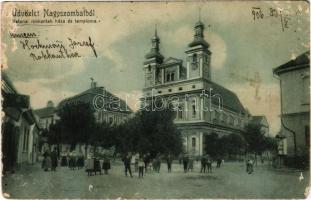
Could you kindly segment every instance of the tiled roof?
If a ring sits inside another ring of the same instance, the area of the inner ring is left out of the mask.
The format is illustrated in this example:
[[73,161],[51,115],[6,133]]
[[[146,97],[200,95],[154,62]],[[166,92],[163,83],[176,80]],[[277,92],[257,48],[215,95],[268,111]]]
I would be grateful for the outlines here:
[[[93,104],[93,103],[95,96],[99,95],[103,95],[106,103],[110,101],[116,101],[116,99],[120,100],[120,108],[121,112],[132,112],[132,111],[128,106],[125,101],[117,97],[103,88],[104,87],[93,87],[95,88],[91,88],[79,94],[72,97],[70,97],[61,101],[58,106],[58,109],[62,108],[64,106],[69,103],[74,102],[80,102],[90,104],[94,105]],[[106,109],[104,110],[113,111],[113,109],[108,106],[104,108]]]
[[[18,93],[18,92],[14,86],[12,82],[6,73],[6,71],[5,70],[1,70],[1,72],[2,82],[3,82],[5,83],[10,91],[12,91],[12,93]],[[4,92],[8,92],[4,90],[6,89],[5,88],[2,88]],[[3,87],[3,83],[2,83],[2,87]]]
[[46,107],[44,108],[39,109],[35,110],[34,109],[34,113],[40,117],[41,118],[47,117],[52,115],[56,113],[56,108],[54,107]]
[[209,47],[209,44],[203,39],[205,38],[196,38],[187,46],[191,47],[198,46],[196,45],[201,45],[207,48]]
[[251,123],[256,124],[260,124],[262,119],[266,118],[264,117],[266,116],[252,116],[252,118],[250,122]]
[[[217,83],[210,81],[209,80],[210,86],[211,89],[212,87],[212,95],[219,94],[221,97],[223,101],[223,106],[228,109],[232,110],[236,112],[240,112],[244,114],[246,114],[246,110],[245,109],[241,103],[239,99],[235,93],[222,86],[217,84]],[[212,98],[212,102],[215,104],[218,104],[218,99],[216,98]]]
[[278,74],[279,74],[285,71],[288,71],[300,68],[301,67],[309,67],[310,65],[310,51],[308,51],[300,55],[295,59],[288,62],[274,69],[273,68],[273,73]]

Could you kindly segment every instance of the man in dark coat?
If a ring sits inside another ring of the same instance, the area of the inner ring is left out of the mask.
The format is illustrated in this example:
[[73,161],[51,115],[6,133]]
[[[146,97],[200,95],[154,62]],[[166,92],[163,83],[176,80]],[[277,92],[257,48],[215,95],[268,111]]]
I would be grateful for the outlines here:
[[171,172],[172,158],[171,154],[168,154],[167,158],[167,162],[168,172],[170,173]]
[[202,155],[201,160],[201,168],[200,173],[204,172],[205,174],[206,170],[206,166],[207,162],[206,164],[207,159],[206,161],[206,156],[204,155]]
[[51,154],[52,167],[52,171],[56,171],[56,168],[58,164],[58,160],[57,153],[56,149],[54,148]]
[[125,156],[123,160],[125,168],[125,174],[127,177],[127,172],[129,172],[130,176],[133,177],[132,175],[131,168],[131,155],[129,154],[126,156]]
[[188,165],[189,159],[187,154],[184,154],[183,158],[183,162],[184,172],[186,173],[188,170]]
[[104,173],[107,174],[108,174],[108,171],[111,167],[110,160],[107,155],[105,155],[103,160],[103,164],[102,168],[104,169]]
[[221,168],[220,167],[222,161],[221,157],[218,157],[217,160],[217,168]]
[[148,165],[150,161],[150,154],[148,153],[149,154],[145,154],[143,158],[143,159],[145,166],[145,172],[147,172]]
[[213,173],[212,172],[212,159],[209,155],[207,158],[207,172]]

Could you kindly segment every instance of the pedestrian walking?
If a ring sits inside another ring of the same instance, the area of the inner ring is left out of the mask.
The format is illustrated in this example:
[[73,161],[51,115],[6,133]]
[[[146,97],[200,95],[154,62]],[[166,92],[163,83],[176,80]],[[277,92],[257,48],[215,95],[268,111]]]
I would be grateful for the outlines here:
[[130,176],[133,177],[132,175],[131,168],[131,161],[132,157],[129,153],[127,156],[125,156],[123,160],[125,168],[125,176],[128,176],[127,172],[128,173],[129,171]]
[[167,161],[168,172],[170,173],[171,171],[172,162],[172,158],[171,154],[168,154],[166,161]]
[[51,153],[51,169],[52,171],[56,171],[56,167],[58,166],[58,158],[56,149],[55,147]]
[[188,165],[189,159],[187,154],[184,154],[183,158],[183,162],[184,172],[186,173],[188,169]]
[[247,165],[246,169],[247,167],[247,172],[248,174],[252,174],[254,172],[253,167],[253,163],[254,163],[252,159],[248,159],[247,162],[246,166]]
[[144,174],[144,170],[145,166],[143,159],[144,158],[140,158],[138,162],[138,166],[139,178],[143,178]]
[[135,161],[134,162],[135,172],[139,171],[138,170],[138,164],[140,156],[138,153],[136,154],[135,155],[135,160],[134,158]]
[[84,158],[82,154],[80,153],[77,158],[77,168],[79,169],[84,167]]
[[110,158],[109,160],[108,156],[104,156],[103,163],[103,169],[105,174],[108,174],[108,170],[111,169]]
[[44,171],[50,171],[48,170],[52,168],[52,162],[50,157],[50,153],[47,151],[44,153],[43,166]]
[[159,154],[156,159],[156,170],[159,174],[160,171],[161,165],[161,158]]
[[212,161],[211,157],[208,157],[207,160],[207,172],[210,173],[208,172],[212,173]]
[[63,152],[61,155],[61,165],[59,166],[65,167],[63,166],[68,166],[67,154],[66,156]]
[[201,157],[201,168],[200,173],[204,172],[205,174],[206,170],[206,160],[207,162],[206,157],[207,156],[203,155]]
[[72,151],[69,156],[69,167],[71,170],[75,170],[76,164],[76,156],[74,151]]
[[100,162],[100,160],[96,157],[94,157],[94,168],[95,176],[98,171],[101,176],[102,174],[101,167],[102,169]]
[[146,154],[145,154],[143,158],[145,166],[145,174],[147,171],[148,165],[150,161],[150,154],[148,153]]
[[217,159],[217,168],[220,168],[221,162],[222,164],[222,160],[219,156]]
[[86,171],[88,175],[88,176],[92,176],[92,173],[94,169],[94,160],[89,154],[86,161]]
[[193,171],[194,157],[192,156],[189,157],[188,167],[188,171],[192,171],[191,172]]

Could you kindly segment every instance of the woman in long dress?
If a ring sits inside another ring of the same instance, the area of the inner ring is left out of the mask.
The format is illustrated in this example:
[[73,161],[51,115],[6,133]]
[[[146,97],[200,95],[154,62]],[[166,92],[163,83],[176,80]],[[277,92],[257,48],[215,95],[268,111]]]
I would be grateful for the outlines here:
[[194,160],[193,156],[190,156],[188,166],[188,171],[191,171],[192,173],[193,169]]
[[94,159],[89,155],[86,161],[86,171],[88,175],[88,176],[92,176],[92,172],[94,171]]
[[103,162],[103,166],[102,167],[104,171],[105,174],[108,174],[108,171],[111,167],[110,163],[110,159],[106,156],[105,155]]
[[43,165],[44,171],[50,171],[48,170],[52,168],[52,163],[51,158],[49,152],[45,152],[44,155]]

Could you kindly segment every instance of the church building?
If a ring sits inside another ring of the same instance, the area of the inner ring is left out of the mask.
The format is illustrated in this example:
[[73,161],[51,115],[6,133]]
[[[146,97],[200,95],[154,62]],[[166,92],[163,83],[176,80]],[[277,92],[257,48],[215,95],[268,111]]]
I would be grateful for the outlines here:
[[185,152],[195,156],[201,155],[205,153],[205,136],[212,133],[217,133],[220,137],[227,134],[240,134],[244,129],[249,119],[249,113],[243,106],[235,93],[214,82],[212,77],[210,64],[212,53],[209,49],[209,44],[204,38],[204,25],[200,20],[195,24],[193,41],[189,43],[185,53],[185,60],[171,57],[166,58],[161,54],[159,46],[160,40],[156,29],[154,35],[151,40],[152,44],[150,52],[146,54],[143,68],[145,77],[145,82],[142,100],[149,104],[152,99],[163,99],[164,104],[168,105],[172,105],[176,113],[175,123],[180,130],[183,138]]

